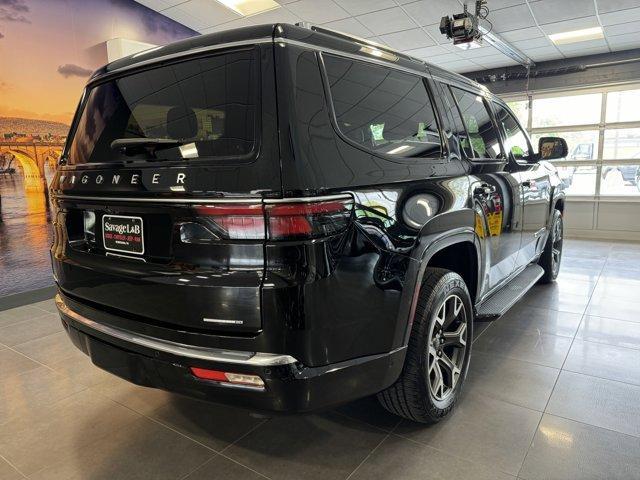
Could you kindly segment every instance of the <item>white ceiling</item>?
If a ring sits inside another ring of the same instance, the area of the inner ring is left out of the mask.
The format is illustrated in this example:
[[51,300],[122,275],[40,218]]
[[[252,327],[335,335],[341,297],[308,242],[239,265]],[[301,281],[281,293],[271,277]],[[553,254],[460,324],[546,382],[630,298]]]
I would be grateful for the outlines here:
[[[490,46],[463,52],[455,47],[438,31],[441,16],[462,12],[462,0],[276,0],[281,6],[274,10],[248,17],[242,17],[214,0],[135,0],[201,33],[209,33],[249,25],[274,22],[291,23],[305,21],[376,41],[454,71],[465,72],[514,65],[513,61]],[[537,62],[636,48],[640,47],[640,0],[488,0],[489,19],[493,24],[493,30]],[[606,38],[572,44],[556,46],[548,39],[547,34],[587,28],[602,25]]]

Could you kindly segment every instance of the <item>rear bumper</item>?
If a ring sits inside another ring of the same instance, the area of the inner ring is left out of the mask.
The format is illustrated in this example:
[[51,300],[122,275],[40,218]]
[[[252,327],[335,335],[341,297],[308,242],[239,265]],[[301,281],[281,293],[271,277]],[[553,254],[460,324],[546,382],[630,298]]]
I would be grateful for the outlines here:
[[[393,383],[401,373],[405,354],[405,348],[319,367],[307,367],[290,355],[234,351],[191,346],[146,336],[93,320],[86,313],[81,315],[68,307],[63,295],[57,295],[56,301],[62,321],[72,342],[89,357],[95,365],[135,384],[162,389],[210,401],[257,409],[287,412],[302,412],[326,408],[379,392]],[[215,382],[199,379],[192,375],[189,367],[195,367],[261,376],[265,384],[264,390],[225,385]]]

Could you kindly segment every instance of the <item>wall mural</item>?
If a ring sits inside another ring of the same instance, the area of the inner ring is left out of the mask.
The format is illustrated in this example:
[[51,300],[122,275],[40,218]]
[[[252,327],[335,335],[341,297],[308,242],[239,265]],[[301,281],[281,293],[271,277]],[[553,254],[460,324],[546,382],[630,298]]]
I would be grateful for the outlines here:
[[92,71],[107,62],[106,41],[115,38],[123,38],[159,45],[196,35],[194,31],[131,0],[0,0],[0,296],[53,285],[49,258],[49,247],[52,241],[50,210],[46,189],[65,141],[71,119],[85,83]]

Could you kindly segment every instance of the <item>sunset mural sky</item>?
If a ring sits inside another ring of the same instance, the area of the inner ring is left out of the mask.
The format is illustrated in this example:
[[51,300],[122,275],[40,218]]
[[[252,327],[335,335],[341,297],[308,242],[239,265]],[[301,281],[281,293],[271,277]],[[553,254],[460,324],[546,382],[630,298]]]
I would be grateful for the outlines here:
[[[0,0],[0,140],[17,134],[17,141],[29,142],[32,135],[44,136],[64,137],[84,86],[91,72],[107,61],[105,41],[115,38],[123,38],[158,45],[197,35],[194,31],[131,0]],[[0,297],[36,288],[47,287],[53,284],[49,254],[52,238],[51,217],[46,189],[28,189],[23,172],[34,173],[25,158],[3,153],[0,157],[0,169],[11,167],[15,172],[0,174],[1,221],[0,226]],[[53,173],[50,163],[44,163],[44,181],[50,181]]]
[[0,0],[0,117],[16,117],[55,121],[69,123],[89,73],[106,62],[105,40],[115,38],[125,38],[160,45],[198,34],[197,33],[131,0]]

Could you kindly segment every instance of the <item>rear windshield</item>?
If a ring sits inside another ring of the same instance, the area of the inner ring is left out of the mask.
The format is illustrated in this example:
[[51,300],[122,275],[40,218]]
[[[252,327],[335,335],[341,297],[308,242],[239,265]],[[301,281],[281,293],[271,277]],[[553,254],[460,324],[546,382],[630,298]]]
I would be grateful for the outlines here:
[[[194,59],[147,70],[100,84],[89,91],[68,152],[68,164],[74,164],[140,160],[170,160],[229,157],[245,157],[255,150],[258,112],[258,57],[257,48]],[[112,142],[122,139],[140,139],[124,148]]]

